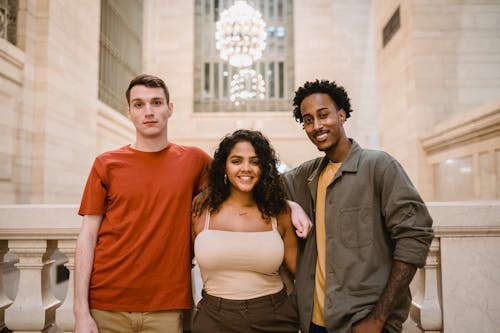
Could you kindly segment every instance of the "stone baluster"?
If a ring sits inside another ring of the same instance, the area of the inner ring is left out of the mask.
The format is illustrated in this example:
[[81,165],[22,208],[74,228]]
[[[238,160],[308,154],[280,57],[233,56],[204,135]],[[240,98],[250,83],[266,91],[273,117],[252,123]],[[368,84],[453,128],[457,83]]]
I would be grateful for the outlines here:
[[65,239],[63,240],[59,240],[58,245],[58,250],[66,256],[68,260],[65,266],[69,271],[69,278],[67,292],[65,299],[63,303],[56,311],[56,322],[57,326],[65,332],[73,332],[74,330],[73,302],[74,294],[74,272],[75,260],[74,260],[76,245],[76,239]]
[[55,323],[55,309],[61,302],[54,297],[51,289],[50,276],[50,267],[54,262],[50,258],[56,249],[56,241],[43,239],[14,239],[8,241],[9,249],[17,255],[19,262],[15,265],[19,270],[19,282],[17,294],[15,299],[11,306],[6,309],[5,314],[5,322],[7,327],[14,332],[43,332]]
[[5,265],[4,260],[5,255],[8,251],[7,240],[0,240],[0,330],[5,327],[4,316],[5,309],[13,302],[7,297],[4,286],[3,271],[4,271],[3,266]]
[[434,238],[431,244],[425,267],[418,273],[421,274],[421,282],[420,291],[422,294],[422,299],[420,304],[415,304],[412,306],[411,317],[417,324],[417,325],[424,333],[437,333],[442,332],[443,328],[442,305],[441,294],[440,245],[440,238]]

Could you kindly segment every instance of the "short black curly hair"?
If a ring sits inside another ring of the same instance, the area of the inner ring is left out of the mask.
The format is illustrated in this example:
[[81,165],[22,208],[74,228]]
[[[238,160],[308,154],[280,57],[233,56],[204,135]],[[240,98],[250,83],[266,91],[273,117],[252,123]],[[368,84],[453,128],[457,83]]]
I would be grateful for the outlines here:
[[317,93],[324,93],[330,96],[330,97],[335,103],[339,109],[343,109],[346,114],[346,118],[350,118],[350,113],[353,112],[348,95],[344,87],[337,85],[335,81],[321,80],[316,79],[314,82],[307,81],[302,87],[297,88],[293,102],[294,109],[293,110],[293,114],[297,122],[302,123],[303,121],[300,106],[303,100],[310,95]]
[[226,172],[226,162],[229,155],[234,146],[240,142],[250,142],[254,148],[258,158],[261,171],[261,176],[253,190],[253,196],[258,208],[264,218],[276,216],[285,211],[288,207],[286,202],[284,188],[281,178],[277,169],[277,158],[274,150],[263,134],[259,131],[241,129],[225,136],[220,143],[214,154],[214,158],[208,172],[208,204],[210,211],[214,212],[218,210],[222,204],[228,197],[230,193],[230,185],[225,183],[224,179]]

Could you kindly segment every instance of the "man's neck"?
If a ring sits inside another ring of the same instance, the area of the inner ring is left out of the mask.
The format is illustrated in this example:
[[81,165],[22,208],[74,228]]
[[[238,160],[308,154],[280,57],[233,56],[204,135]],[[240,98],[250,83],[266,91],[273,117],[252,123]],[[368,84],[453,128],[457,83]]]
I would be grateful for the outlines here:
[[342,137],[342,138],[332,150],[326,152],[326,156],[333,162],[336,163],[340,163],[344,161],[348,154],[351,148],[352,144],[352,142],[345,136]]
[[131,147],[137,150],[147,152],[155,152],[160,151],[166,148],[169,144],[167,137],[159,139],[159,138],[150,139],[144,138],[136,138],[136,142],[132,144],[131,143]]

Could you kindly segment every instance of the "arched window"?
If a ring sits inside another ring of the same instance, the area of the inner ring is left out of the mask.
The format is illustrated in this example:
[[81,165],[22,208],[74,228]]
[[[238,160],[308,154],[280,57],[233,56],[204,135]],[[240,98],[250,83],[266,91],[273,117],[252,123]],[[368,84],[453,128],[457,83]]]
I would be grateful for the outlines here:
[[265,49],[262,58],[252,64],[252,68],[263,77],[266,87],[265,99],[251,100],[237,106],[230,100],[230,85],[233,75],[237,72],[238,68],[230,66],[228,62],[221,59],[218,51],[215,47],[215,24],[218,20],[221,12],[234,4],[233,0],[195,0],[195,64],[194,93],[195,99],[194,108],[195,112],[261,111],[289,111],[294,87],[293,54],[293,0],[263,0],[247,1],[247,3],[255,9],[259,10],[266,25],[267,36]]

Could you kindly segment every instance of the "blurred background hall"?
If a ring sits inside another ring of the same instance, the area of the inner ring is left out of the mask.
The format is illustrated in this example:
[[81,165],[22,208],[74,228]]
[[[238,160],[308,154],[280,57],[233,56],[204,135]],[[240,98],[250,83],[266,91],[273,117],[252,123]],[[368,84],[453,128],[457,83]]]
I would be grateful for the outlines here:
[[[235,0],[0,0],[0,263],[4,278],[0,280],[0,330],[5,322],[11,330],[40,332],[50,327],[70,331],[72,283],[65,278],[65,290],[48,293],[59,270],[72,273],[74,243],[80,220],[75,211],[95,155],[134,141],[134,129],[126,116],[125,90],[131,78],[140,73],[156,74],[167,82],[174,107],[168,134],[172,142],[199,146],[211,155],[222,136],[239,128],[258,129],[269,138],[279,155],[283,171],[320,155],[292,116],[293,91],[307,80],[332,79],[346,88],[355,111],[346,123],[346,133],[364,147],[388,151],[399,160],[430,207],[438,233],[426,267],[418,273],[413,285],[415,298],[412,316],[417,332],[500,332],[500,258],[500,219],[500,0],[247,0],[248,4],[263,16],[266,48],[247,68],[252,76],[220,56],[215,37],[216,23]],[[262,85],[255,91],[244,91],[234,82],[239,78],[249,90],[252,77]],[[38,327],[22,324],[40,315]],[[53,264],[53,259],[62,260],[65,266]]]

